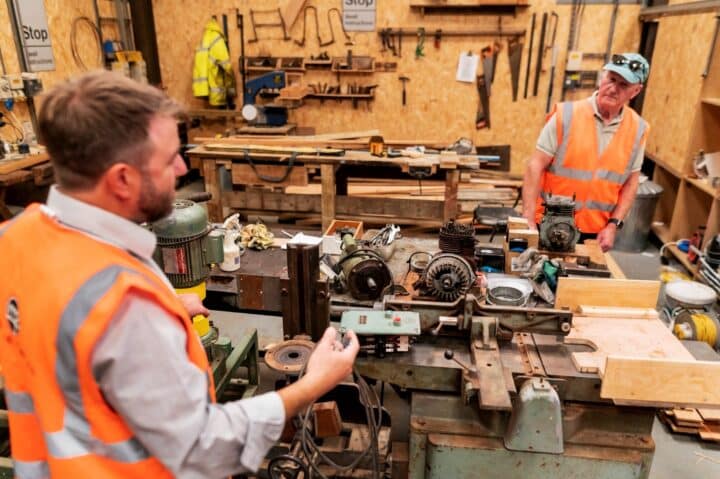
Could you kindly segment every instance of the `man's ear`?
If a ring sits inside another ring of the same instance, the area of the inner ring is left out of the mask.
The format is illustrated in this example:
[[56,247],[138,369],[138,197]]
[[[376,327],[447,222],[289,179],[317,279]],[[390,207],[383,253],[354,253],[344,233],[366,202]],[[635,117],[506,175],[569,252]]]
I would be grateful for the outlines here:
[[632,96],[631,99],[635,98],[643,89],[644,85],[641,83],[636,86],[638,87],[635,92]]
[[108,191],[119,199],[125,201],[137,196],[140,189],[141,179],[140,172],[134,167],[126,163],[119,162],[112,165],[104,174],[101,181],[105,182],[106,187]]

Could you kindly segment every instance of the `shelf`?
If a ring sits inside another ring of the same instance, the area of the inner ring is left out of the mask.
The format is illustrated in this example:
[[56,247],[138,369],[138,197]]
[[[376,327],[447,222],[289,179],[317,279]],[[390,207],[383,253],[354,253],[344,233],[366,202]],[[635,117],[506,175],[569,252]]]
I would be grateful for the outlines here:
[[709,195],[714,198],[720,198],[720,189],[713,188],[707,181],[698,178],[686,177],[686,181]]
[[354,100],[370,100],[374,98],[374,94],[339,94],[317,93],[311,93],[304,98],[325,99],[332,99],[341,100],[345,99]]
[[647,150],[644,155],[658,166],[671,173],[677,178],[681,178],[684,176],[682,172],[675,167],[649,152]]
[[529,7],[528,3],[512,0],[507,1],[499,0],[492,0],[485,3],[473,2],[449,2],[437,3],[415,2],[410,4],[411,9],[419,10],[421,15],[430,14],[465,14],[488,15],[516,15],[519,9],[524,9]]
[[706,98],[702,98],[701,100],[703,104],[710,105],[720,107],[720,98],[715,98],[710,97]]
[[659,222],[654,222],[651,226],[652,231],[658,238],[663,244],[672,241],[671,234],[669,227],[665,223]]

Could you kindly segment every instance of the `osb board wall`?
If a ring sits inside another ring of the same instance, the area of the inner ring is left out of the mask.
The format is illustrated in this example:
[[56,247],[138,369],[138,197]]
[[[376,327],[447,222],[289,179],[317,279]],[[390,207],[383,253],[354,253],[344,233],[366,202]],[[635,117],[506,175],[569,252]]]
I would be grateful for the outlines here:
[[[317,133],[378,128],[386,138],[437,140],[449,143],[462,136],[470,137],[478,144],[510,144],[512,148],[512,171],[520,172],[532,151],[544,118],[549,76],[550,52],[546,53],[537,97],[522,98],[531,14],[537,13],[530,92],[533,84],[542,12],[555,10],[560,16],[556,40],[560,50],[554,88],[554,100],[558,101],[565,58],[571,8],[547,0],[531,1],[532,6],[513,17],[502,17],[502,27],[527,29],[517,101],[513,103],[506,40],[502,42],[490,99],[491,129],[476,131],[475,126],[478,98],[475,84],[455,82],[458,55],[468,51],[478,52],[494,38],[443,38],[439,49],[434,49],[432,34],[437,29],[497,29],[498,18],[478,15],[422,15],[410,9],[410,0],[377,1],[377,28],[426,28],[425,57],[414,59],[415,38],[403,37],[402,58],[380,53],[381,41],[376,32],[354,34],[353,55],[373,55],[377,60],[400,63],[396,73],[376,73],[371,76],[343,76],[340,82],[355,81],[364,84],[378,84],[375,99],[366,110],[362,103],[357,110],[349,103],[307,101],[304,106],[291,112],[291,121],[302,125],[315,127]],[[229,16],[230,51],[236,73],[239,53],[239,32],[235,24],[235,8],[245,15],[245,39],[250,38],[249,9],[269,10],[286,2],[270,0],[154,0],[153,4],[163,83],[171,95],[193,107],[204,107],[203,103],[193,98],[191,92],[192,54],[200,41],[204,24],[214,14],[220,19],[223,12]],[[304,49],[290,41],[266,40],[246,45],[246,55],[299,56],[309,57],[326,50],[332,56],[346,55],[339,24],[333,16],[336,43],[326,48],[318,48],[314,27],[309,25]],[[605,52],[612,8],[608,5],[585,5],[579,48],[589,52]],[[613,39],[613,51],[635,51],[639,43],[638,5],[621,5]],[[329,39],[326,12],[331,7],[341,8],[341,0],[309,0],[306,4],[318,6],[322,39]],[[334,74],[313,72],[305,74],[305,82],[336,83]],[[402,108],[400,75],[408,76],[406,107]],[[298,40],[302,34],[302,17],[289,30],[292,37]],[[279,38],[278,31],[263,30],[259,38]],[[587,68],[600,68],[601,62],[587,63]]]
[[[93,0],[75,0],[71,2],[66,0],[45,0],[45,6],[48,19],[48,26],[51,37],[56,70],[48,72],[40,72],[39,75],[46,90],[81,71],[73,59],[70,43],[71,28],[75,17],[86,16],[94,20]],[[11,18],[5,1],[0,1],[0,45],[8,74],[14,74],[21,73],[11,25]],[[98,47],[89,28],[82,26],[78,27],[77,40],[79,54],[86,66],[91,69],[101,68],[98,52]],[[21,121],[29,121],[28,109],[24,103],[18,103],[14,110]],[[0,132],[5,137],[13,137],[9,132],[9,127],[4,127]],[[103,2],[110,3],[105,0],[99,0]]]
[[[647,119],[651,125],[651,133],[648,138],[647,151],[679,171],[684,171],[690,159],[689,145],[694,134],[693,126],[699,105],[700,93],[704,82],[702,74],[706,64],[715,26],[715,13],[670,17],[660,19],[650,77],[648,81],[642,116]],[[720,65],[714,64],[713,69],[719,69]]]

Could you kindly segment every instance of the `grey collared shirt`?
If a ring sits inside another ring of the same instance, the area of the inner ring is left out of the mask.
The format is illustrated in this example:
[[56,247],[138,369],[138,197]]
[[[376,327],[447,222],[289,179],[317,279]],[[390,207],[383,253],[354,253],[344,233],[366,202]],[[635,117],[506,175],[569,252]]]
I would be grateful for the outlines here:
[[[173,317],[152,301],[129,293],[91,355],[91,367],[106,400],[126,422],[138,440],[176,476],[183,478],[219,478],[257,469],[269,449],[279,439],[285,420],[284,406],[278,393],[272,392],[251,399],[221,404],[210,404],[207,398],[207,381],[205,373],[189,362],[186,352],[186,333]],[[46,204],[63,224],[130,252],[154,269],[170,288],[170,284],[151,258],[157,240],[152,233],[132,222],[66,195],[52,187]]]
[[[597,105],[597,92],[594,92],[592,96],[586,99],[592,104],[594,113],[596,133],[598,140],[598,155],[602,154],[609,144],[618,128],[623,118],[624,109],[614,118],[606,124],[599,112]],[[558,148],[557,139],[557,125],[555,113],[554,113],[546,123],[540,134],[536,144],[536,148],[554,158]],[[643,140],[632,161],[632,171],[640,171],[644,159],[645,143]]]

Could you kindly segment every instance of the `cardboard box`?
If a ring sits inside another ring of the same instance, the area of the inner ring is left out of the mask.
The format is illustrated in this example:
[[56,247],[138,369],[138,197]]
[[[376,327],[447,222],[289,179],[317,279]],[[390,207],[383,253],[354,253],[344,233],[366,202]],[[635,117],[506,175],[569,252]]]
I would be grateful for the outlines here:
[[339,255],[342,252],[341,247],[341,239],[338,233],[338,231],[344,228],[350,228],[354,230],[353,237],[357,240],[361,239],[363,232],[363,221],[339,220],[333,220],[328,228],[323,235],[323,238],[321,248],[323,254]]

